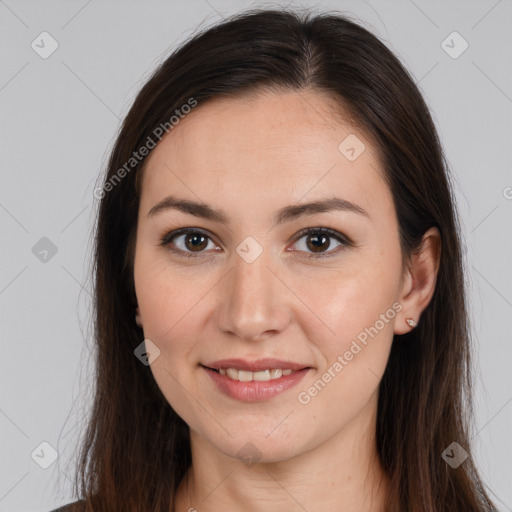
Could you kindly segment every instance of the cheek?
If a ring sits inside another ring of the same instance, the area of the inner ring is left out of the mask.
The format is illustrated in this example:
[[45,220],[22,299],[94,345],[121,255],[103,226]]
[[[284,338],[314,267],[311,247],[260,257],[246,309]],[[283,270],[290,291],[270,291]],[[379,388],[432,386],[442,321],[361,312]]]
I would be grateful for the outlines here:
[[313,343],[317,361],[321,362],[311,382],[297,390],[297,401],[311,427],[320,425],[324,420],[327,409],[331,422],[328,427],[334,432],[342,425],[348,424],[374,396],[386,367],[393,338],[394,319],[401,306],[394,299],[394,287],[389,283],[382,287],[376,286],[374,276],[355,273],[349,277],[341,277],[337,280],[329,280],[329,293],[317,291],[303,296],[316,314],[303,315],[301,328],[306,332],[306,336]]
[[308,307],[308,313],[300,315],[301,328],[308,334],[311,340],[318,339],[320,335],[325,341],[329,352],[343,349],[348,344],[360,333],[373,326],[385,315],[384,324],[378,322],[378,330],[388,335],[393,329],[392,321],[396,313],[392,306],[396,299],[399,276],[395,265],[388,263],[383,259],[365,258],[339,266],[337,270],[332,269],[322,274],[303,273],[300,280],[297,284],[296,293]]
[[[178,271],[164,256],[145,261],[141,257],[137,286],[137,296],[144,322],[144,336],[154,342],[160,350],[159,357],[149,366],[159,388],[177,413],[188,422],[198,422],[194,419],[196,414],[200,415],[202,411],[197,411],[190,394],[190,383],[194,372],[200,371],[197,365],[197,357],[198,342],[204,335],[206,328],[209,292],[218,280],[205,270],[196,269],[188,271]],[[200,400],[200,393],[196,390],[193,395]]]
[[144,275],[141,274],[137,296],[143,314],[144,336],[154,342],[160,350],[159,357],[149,366],[158,386],[177,414],[189,421],[194,421],[195,409],[189,393],[191,372],[195,371],[197,342],[204,327],[204,298],[212,284],[205,279],[191,279],[192,273],[176,272],[167,260],[153,260],[145,269]]
[[391,254],[376,253],[339,266],[338,272],[331,271],[323,277],[317,275],[314,282],[302,281],[300,295],[311,310],[300,316],[301,328],[314,345],[317,360],[323,364],[318,370],[313,388],[300,388],[304,395],[298,400],[300,404],[311,403],[310,411],[319,411],[329,403],[344,404],[335,414],[340,422],[347,420],[365,404],[375,392],[386,367],[393,338],[395,317],[401,306],[397,301],[397,284],[399,280],[399,261]]
[[149,338],[169,349],[173,348],[172,340],[179,338],[180,344],[186,346],[191,333],[191,325],[196,329],[201,328],[197,313],[201,300],[212,286],[206,270],[199,270],[199,267],[189,272],[185,270],[177,271],[176,265],[172,265],[166,255],[151,256],[141,251],[140,259],[136,261],[134,272],[137,300],[142,314],[144,325],[144,334]]

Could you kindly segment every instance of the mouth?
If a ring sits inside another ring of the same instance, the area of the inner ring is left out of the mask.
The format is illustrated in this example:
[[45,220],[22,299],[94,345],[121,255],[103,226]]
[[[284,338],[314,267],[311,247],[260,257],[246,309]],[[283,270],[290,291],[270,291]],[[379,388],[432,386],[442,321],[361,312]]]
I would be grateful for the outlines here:
[[310,369],[310,367],[306,367],[299,370],[292,370],[288,368],[283,369],[277,368],[267,369],[255,372],[233,368],[222,368],[218,369],[209,367],[202,365],[205,368],[213,371],[221,375],[227,376],[230,379],[244,382],[257,381],[266,381],[273,380],[295,373],[304,369]]
[[255,361],[250,361],[242,359],[227,359],[201,364],[201,366],[216,372],[231,379],[244,382],[255,381],[266,381],[278,379],[296,372],[313,368],[305,364],[298,363],[271,358],[266,358]]
[[[296,385],[313,367],[283,362],[281,366],[289,366],[284,368],[274,362],[270,365],[266,362],[259,361],[250,363],[244,362],[245,368],[257,366],[261,369],[254,371],[242,368],[230,361],[225,360],[221,362],[207,365],[200,364],[220,391],[227,396],[241,401],[250,402],[264,401]],[[262,364],[268,366],[262,368]]]
[[224,375],[233,380],[237,380],[243,382],[249,382],[254,380],[260,382],[278,379],[285,375],[289,375],[301,370],[290,370],[290,368],[280,369],[282,368],[274,368],[263,370],[256,372],[252,372],[245,370],[239,370],[235,368],[210,368],[207,366],[203,366],[206,368],[222,375]]

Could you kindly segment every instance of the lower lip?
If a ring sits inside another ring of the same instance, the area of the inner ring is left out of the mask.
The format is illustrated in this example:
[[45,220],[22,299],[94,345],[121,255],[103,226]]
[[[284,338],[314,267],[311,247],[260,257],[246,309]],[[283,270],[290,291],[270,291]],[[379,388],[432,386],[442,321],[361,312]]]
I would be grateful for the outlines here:
[[213,370],[203,366],[204,369],[219,389],[221,391],[232,398],[247,402],[256,402],[265,400],[271,398],[299,383],[311,368],[306,368],[281,377],[277,379],[272,379],[268,381],[242,381],[234,380]]

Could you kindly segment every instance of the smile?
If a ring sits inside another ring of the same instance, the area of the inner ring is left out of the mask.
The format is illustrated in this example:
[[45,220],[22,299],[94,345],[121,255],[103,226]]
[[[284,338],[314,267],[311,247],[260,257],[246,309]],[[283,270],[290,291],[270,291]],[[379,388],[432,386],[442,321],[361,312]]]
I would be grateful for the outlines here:
[[234,368],[214,369],[201,365],[201,368],[206,372],[213,382],[216,389],[231,398],[246,402],[257,402],[267,400],[291,388],[299,383],[312,368],[309,367],[298,370],[284,369],[270,369],[253,372],[245,370],[239,370]]

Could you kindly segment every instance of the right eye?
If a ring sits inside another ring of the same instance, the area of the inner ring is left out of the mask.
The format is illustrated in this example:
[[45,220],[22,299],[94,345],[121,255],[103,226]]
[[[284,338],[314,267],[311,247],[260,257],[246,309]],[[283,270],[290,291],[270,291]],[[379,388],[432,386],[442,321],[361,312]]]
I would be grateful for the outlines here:
[[195,228],[182,228],[168,233],[161,239],[160,245],[166,247],[171,251],[179,256],[188,258],[201,256],[208,247],[208,239],[214,247],[215,245],[209,236],[204,232]]

